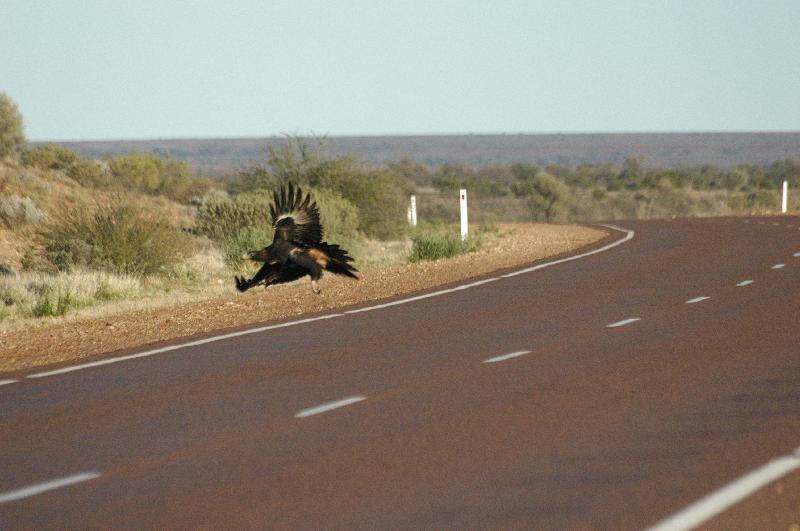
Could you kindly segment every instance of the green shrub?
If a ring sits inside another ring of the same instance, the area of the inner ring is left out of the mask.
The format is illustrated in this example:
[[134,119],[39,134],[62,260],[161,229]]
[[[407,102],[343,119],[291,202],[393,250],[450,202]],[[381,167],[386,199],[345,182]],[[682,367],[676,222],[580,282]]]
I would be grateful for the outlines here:
[[14,101],[4,93],[0,91],[0,161],[16,155],[19,150],[25,145],[26,141],[24,133],[24,126],[22,117]]
[[28,166],[32,166],[40,169],[61,171],[81,185],[89,187],[107,187],[111,185],[110,175],[103,167],[94,161],[81,158],[78,154],[56,144],[48,144],[28,150],[23,153],[23,163]]
[[109,206],[101,207],[92,215],[82,211],[74,211],[46,229],[42,235],[45,242],[45,255],[60,271],[69,271],[77,266],[135,276],[166,272],[177,264],[188,248],[188,237],[172,226],[161,216],[149,216],[133,205],[121,201]]
[[76,153],[56,144],[47,144],[45,145],[36,147],[23,152],[22,157],[22,162],[27,166],[33,166],[40,169],[51,170],[58,170],[67,171],[80,160],[80,156]]
[[412,243],[412,249],[409,258],[410,262],[428,261],[452,257],[457,255],[475,251],[481,247],[482,241],[480,235],[469,236],[465,241],[461,239],[460,234],[452,231],[441,233],[437,232],[431,233],[422,233],[411,237]]
[[124,290],[115,289],[109,281],[108,279],[102,279],[98,284],[92,297],[98,301],[107,301],[116,300],[124,298],[125,294]]
[[265,231],[269,232],[270,221],[269,216],[269,206],[271,202],[271,195],[263,191],[238,194],[234,198],[215,196],[209,198],[199,207],[196,219],[196,231],[218,242],[223,242],[245,228],[260,228]]
[[59,293],[54,295],[47,293],[40,295],[36,303],[31,310],[31,315],[38,318],[45,317],[57,317],[64,316],[69,309],[80,307],[76,300],[69,291],[63,293]]
[[127,190],[152,195],[162,195],[176,201],[186,203],[197,197],[201,197],[213,187],[211,181],[207,179],[196,178],[187,162],[174,159],[170,157],[161,158],[144,154],[129,154],[106,159],[114,184]]
[[[272,202],[272,194],[264,190],[237,194],[234,198],[220,197],[211,197],[199,208],[196,220],[196,230],[214,240],[223,243],[226,263],[230,265],[232,260],[238,260],[243,252],[258,249],[269,244],[273,235],[269,213],[269,206]],[[356,208],[348,201],[333,191],[308,189],[303,191],[309,192],[318,206],[325,240],[339,244],[358,238],[358,214]]]
[[96,188],[101,187],[106,188],[112,186],[112,179],[108,172],[99,164],[91,160],[81,159],[71,166],[67,171],[68,176],[83,186]]

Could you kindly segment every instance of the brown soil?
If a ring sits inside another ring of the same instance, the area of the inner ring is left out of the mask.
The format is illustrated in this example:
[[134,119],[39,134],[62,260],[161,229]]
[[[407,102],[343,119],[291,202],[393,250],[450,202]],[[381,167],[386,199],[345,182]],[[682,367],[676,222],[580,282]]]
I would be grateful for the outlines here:
[[265,290],[258,288],[244,294],[123,314],[109,317],[80,320],[21,330],[0,332],[0,373],[71,360],[171,339],[325,310],[425,289],[560,254],[597,241],[607,234],[601,230],[578,226],[533,224],[503,225],[504,235],[480,251],[445,260],[365,270],[360,281],[326,275],[321,282],[322,295],[314,295],[307,279],[286,285],[273,286]]

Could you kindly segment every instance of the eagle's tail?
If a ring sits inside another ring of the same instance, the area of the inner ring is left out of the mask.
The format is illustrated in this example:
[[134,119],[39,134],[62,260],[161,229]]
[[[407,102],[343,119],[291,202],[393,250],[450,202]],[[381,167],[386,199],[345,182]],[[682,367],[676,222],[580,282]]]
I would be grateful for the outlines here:
[[354,259],[347,254],[347,251],[339,247],[339,245],[322,242],[319,247],[322,252],[326,255],[328,259],[323,267],[326,270],[336,274],[348,276],[355,279],[359,278],[355,273],[359,271],[350,264]]

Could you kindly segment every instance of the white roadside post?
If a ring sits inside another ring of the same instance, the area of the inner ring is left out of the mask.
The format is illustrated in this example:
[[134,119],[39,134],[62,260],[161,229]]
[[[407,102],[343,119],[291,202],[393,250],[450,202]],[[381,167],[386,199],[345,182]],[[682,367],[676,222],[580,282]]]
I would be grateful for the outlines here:
[[417,224],[416,196],[411,194],[410,200],[409,221],[412,226],[416,226]]
[[785,214],[787,213],[788,201],[788,181],[784,180],[783,184],[782,205],[782,213]]
[[461,237],[462,241],[467,239],[468,231],[468,226],[467,203],[467,193],[466,189],[460,189],[460,217],[461,229],[460,227]]

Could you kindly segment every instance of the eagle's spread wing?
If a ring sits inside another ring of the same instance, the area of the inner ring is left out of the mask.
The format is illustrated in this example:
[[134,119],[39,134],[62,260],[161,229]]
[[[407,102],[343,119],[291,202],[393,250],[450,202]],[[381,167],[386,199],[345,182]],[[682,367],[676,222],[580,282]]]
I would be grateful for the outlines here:
[[319,211],[316,202],[312,202],[310,194],[303,195],[302,190],[289,183],[288,187],[281,187],[280,193],[276,190],[273,195],[274,203],[269,207],[275,232],[273,242],[283,240],[304,248],[318,245],[322,242],[323,230],[320,221]]
[[267,286],[296,280],[307,274],[307,270],[296,264],[287,261],[285,264],[275,264],[265,263],[252,279],[247,280],[242,277],[235,277],[236,285],[237,289],[242,292],[256,285],[261,284]]

